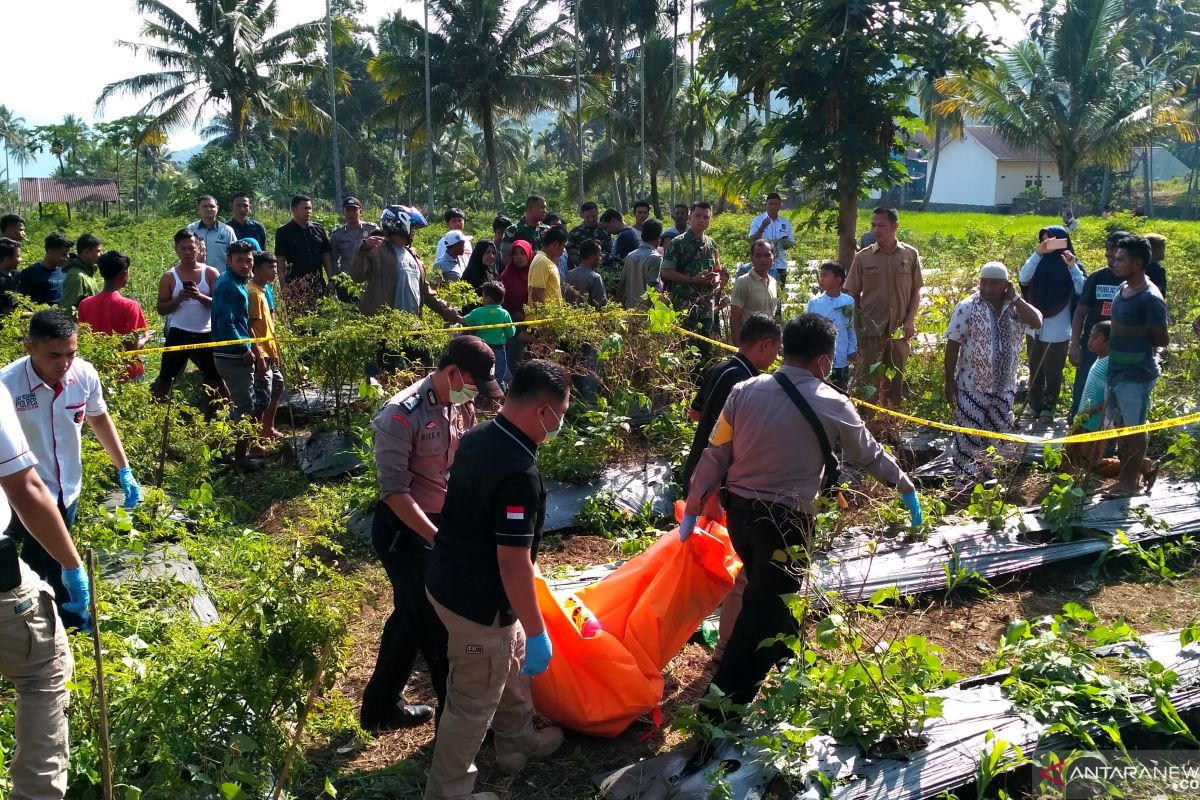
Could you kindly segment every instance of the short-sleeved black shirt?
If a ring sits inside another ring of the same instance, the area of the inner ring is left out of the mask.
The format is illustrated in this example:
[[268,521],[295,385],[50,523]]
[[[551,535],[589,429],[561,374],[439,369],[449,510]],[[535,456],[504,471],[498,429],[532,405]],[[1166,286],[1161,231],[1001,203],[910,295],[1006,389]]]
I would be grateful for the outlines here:
[[288,262],[288,268],[283,277],[285,281],[291,281],[300,277],[312,275],[322,276],[323,264],[322,254],[332,252],[328,236],[320,224],[311,221],[307,227],[301,227],[292,220],[276,230],[274,253]]
[[712,431],[733,387],[737,384],[758,375],[759,371],[739,352],[726,361],[710,367],[705,374],[699,391],[690,406],[699,416],[691,450],[685,462],[682,475],[685,494],[692,475],[707,444]]
[[252,218],[247,218],[246,223],[239,223],[235,218],[231,217],[226,223],[233,229],[238,240],[249,238],[254,238],[264,251],[268,248],[267,234],[265,227],[262,223]]
[[16,309],[17,305],[16,294],[19,294],[19,271],[15,270],[10,273],[0,273],[0,314],[7,314]]
[[1152,262],[1145,268],[1145,275],[1159,290],[1165,300],[1167,289],[1167,278],[1164,266],[1158,262]]
[[536,463],[536,445],[501,414],[492,421],[467,432],[462,438],[452,466],[440,522],[427,570],[426,585],[434,599],[449,610],[481,625],[511,625],[516,619],[501,579],[496,546],[529,547],[531,561],[536,561],[544,519],[546,494]]
[[1112,302],[1118,292],[1122,279],[1118,278],[1111,268],[1105,267],[1089,275],[1085,281],[1079,304],[1088,309],[1081,334],[1080,345],[1086,349],[1086,342],[1094,325],[1101,321],[1111,319]]

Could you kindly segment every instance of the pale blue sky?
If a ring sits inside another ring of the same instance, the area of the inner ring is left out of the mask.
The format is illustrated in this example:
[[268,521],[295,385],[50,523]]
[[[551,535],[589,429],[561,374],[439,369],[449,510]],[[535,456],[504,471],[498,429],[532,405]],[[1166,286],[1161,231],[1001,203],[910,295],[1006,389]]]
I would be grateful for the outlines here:
[[[115,40],[140,40],[140,21],[130,0],[37,0],[35,13],[11,14],[5,18],[6,43],[5,62],[10,68],[0,100],[30,125],[57,123],[67,113],[74,113],[91,123],[136,113],[145,100],[121,96],[109,102],[98,116],[93,103],[106,83],[150,70],[151,64],[130,50],[115,45]],[[319,17],[324,14],[324,0],[280,0],[280,25],[290,25]],[[996,22],[985,12],[976,11],[971,15],[987,30],[994,30],[1007,40],[1018,40],[1024,32],[1018,16],[1006,13]],[[401,7],[409,17],[421,14],[420,0],[365,0],[368,21],[374,22]],[[171,132],[170,149],[185,150],[200,142],[197,132],[187,127]],[[53,166],[53,159],[45,157],[26,167],[25,175],[48,175]],[[166,0],[170,6],[188,13],[190,6],[182,0]],[[1021,0],[1020,6],[1037,7],[1037,0]]]

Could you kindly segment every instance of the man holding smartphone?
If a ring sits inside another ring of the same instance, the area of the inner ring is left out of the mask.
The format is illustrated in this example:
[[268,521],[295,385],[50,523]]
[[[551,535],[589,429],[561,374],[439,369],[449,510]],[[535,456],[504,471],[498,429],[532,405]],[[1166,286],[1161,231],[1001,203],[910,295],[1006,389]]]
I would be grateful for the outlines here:
[[[197,260],[198,243],[193,233],[185,227],[174,235],[174,245],[179,262],[161,276],[155,310],[166,320],[165,346],[169,347],[212,342],[210,309],[212,302],[212,292],[219,276],[218,270]],[[204,395],[203,411],[206,419],[211,419],[216,409],[216,400],[224,394],[224,385],[216,369],[211,348],[163,352],[159,376],[151,386],[152,395],[160,399],[166,398],[174,382],[190,361],[203,373]]]

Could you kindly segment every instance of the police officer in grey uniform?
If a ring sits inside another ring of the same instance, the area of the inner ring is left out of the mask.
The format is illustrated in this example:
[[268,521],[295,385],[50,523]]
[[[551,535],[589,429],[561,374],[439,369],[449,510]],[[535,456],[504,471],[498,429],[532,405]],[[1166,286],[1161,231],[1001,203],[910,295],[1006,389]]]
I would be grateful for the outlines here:
[[495,378],[493,351],[479,337],[463,335],[452,340],[436,371],[393,396],[373,420],[380,497],[375,510],[371,540],[393,586],[394,610],[384,626],[376,667],[363,695],[360,719],[363,728],[375,732],[422,724],[434,714],[430,706],[406,704],[402,695],[419,651],[426,662],[440,710],[444,703],[448,667],[446,630],[432,608],[425,592],[425,573],[446,492],[450,469],[461,437],[475,425],[474,398],[479,395],[498,400],[504,396]]
[[837,331],[830,321],[816,314],[803,314],[789,321],[782,332],[784,364],[773,374],[754,377],[733,386],[690,483],[680,536],[686,542],[711,496],[721,488],[730,537],[747,577],[743,605],[712,683],[735,704],[744,705],[753,700],[771,667],[788,655],[788,647],[774,638],[799,633],[799,626],[784,598],[799,591],[811,538],[816,500],[822,489],[837,483],[837,449],[881,482],[898,488],[915,527],[922,523],[922,511],[913,484],[893,457],[870,435],[849,398],[823,380],[832,369]]

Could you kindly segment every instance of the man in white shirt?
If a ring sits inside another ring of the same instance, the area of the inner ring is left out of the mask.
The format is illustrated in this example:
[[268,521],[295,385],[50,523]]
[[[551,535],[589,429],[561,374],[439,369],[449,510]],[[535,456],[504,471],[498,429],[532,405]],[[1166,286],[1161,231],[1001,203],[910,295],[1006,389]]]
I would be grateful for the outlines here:
[[[206,254],[205,262],[222,270],[227,260],[226,252],[229,245],[236,241],[237,236],[232,227],[217,218],[219,209],[217,201],[212,195],[204,195],[197,200],[197,209],[200,219],[188,226],[201,242]],[[259,245],[266,246],[261,241]]]
[[[11,798],[62,798],[66,793],[69,761],[67,707],[70,698],[66,685],[73,675],[73,661],[64,626],[58,617],[47,586],[18,557],[15,541],[0,533],[0,675],[16,689],[15,751],[7,763]],[[24,436],[8,391],[0,384],[0,528],[8,528],[14,510],[42,548],[50,553],[71,596],[68,605],[86,623],[89,619],[90,595],[86,572],[52,498],[36,472],[37,461]]]
[[[465,213],[457,208],[449,208],[444,215],[444,221],[447,225],[448,231],[438,242],[435,254],[435,263],[445,255],[452,233],[456,232],[463,233],[465,226]],[[468,260],[473,250],[469,237],[464,237],[466,242],[462,255]]]
[[469,245],[469,237],[457,230],[451,230],[441,240],[446,246],[441,255],[435,260],[434,265],[441,274],[446,282],[461,280],[468,262],[467,249]]
[[[74,522],[82,483],[82,429],[85,419],[118,470],[117,480],[123,491],[127,509],[141,502],[142,490],[134,476],[113,421],[108,414],[98,373],[90,363],[77,357],[76,323],[68,313],[53,309],[34,313],[24,345],[28,355],[0,369],[0,381],[12,396],[17,417],[37,464],[37,473],[55,501],[68,529]],[[68,626],[80,627],[84,620],[63,605],[71,600],[56,561],[17,519],[12,521],[7,534],[22,544],[22,560],[53,588],[63,620]]]
[[792,225],[785,217],[779,216],[783,201],[778,193],[773,192],[767,195],[766,212],[752,219],[749,230],[749,241],[753,243],[762,240],[771,242],[774,249],[775,258],[771,270],[771,274],[777,281],[784,283],[787,266],[786,251],[796,243]]

